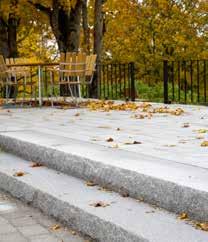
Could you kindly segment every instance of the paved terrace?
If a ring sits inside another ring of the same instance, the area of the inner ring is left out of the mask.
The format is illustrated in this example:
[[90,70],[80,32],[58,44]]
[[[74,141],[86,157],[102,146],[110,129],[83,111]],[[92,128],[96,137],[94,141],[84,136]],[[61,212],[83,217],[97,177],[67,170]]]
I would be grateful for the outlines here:
[[[0,110],[0,131],[2,132],[21,131],[21,134],[27,133],[26,130],[30,130],[48,134],[48,139],[50,139],[50,135],[56,135],[72,139],[71,142],[84,142],[85,147],[90,144],[90,148],[95,143],[95,150],[97,146],[106,146],[110,149],[120,150],[126,150],[130,152],[134,152],[168,160],[174,162],[181,163],[185,163],[192,166],[196,166],[208,168],[207,156],[208,152],[208,147],[200,146],[204,141],[208,140],[208,108],[201,106],[194,106],[172,105],[168,107],[172,110],[179,108],[183,109],[184,113],[178,116],[168,113],[153,113],[151,117],[140,109],[133,111],[121,111],[111,110],[107,112],[101,111],[91,111],[87,108],[77,109],[38,108],[24,109],[4,109]],[[152,104],[153,108],[164,107],[164,104]],[[140,118],[140,115],[149,117]],[[17,132],[17,136],[20,134]]]

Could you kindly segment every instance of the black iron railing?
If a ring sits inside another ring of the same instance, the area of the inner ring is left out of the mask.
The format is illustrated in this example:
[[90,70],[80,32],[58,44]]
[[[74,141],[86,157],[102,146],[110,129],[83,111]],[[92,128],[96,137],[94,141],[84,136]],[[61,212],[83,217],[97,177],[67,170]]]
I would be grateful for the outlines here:
[[173,103],[204,104],[208,104],[208,66],[208,60],[197,60],[169,61],[165,60],[163,64],[163,70],[164,92],[164,103]]
[[[103,64],[98,67],[100,72],[98,83],[98,98],[103,99],[128,100],[135,101],[135,74],[134,63],[128,63],[126,64]],[[51,64],[50,63],[30,64],[29,63],[24,66],[20,64],[19,67],[23,67],[27,68],[27,83],[31,83],[31,85],[25,85],[24,81],[24,75],[19,75],[17,79],[19,84],[16,86],[10,86],[10,98],[14,98],[16,99],[21,98],[26,99],[32,98],[36,100],[41,104],[41,100],[45,98],[49,98],[52,96],[63,96],[60,86],[52,87],[51,82],[51,77],[50,72],[51,68],[58,65],[57,63]],[[81,85],[81,96],[85,98],[90,98],[89,91],[90,85]],[[5,95],[4,89],[1,89],[1,97],[4,97]],[[58,80],[58,70],[54,75],[55,80]],[[18,65],[14,66],[18,68]],[[12,65],[9,66],[12,68]]]

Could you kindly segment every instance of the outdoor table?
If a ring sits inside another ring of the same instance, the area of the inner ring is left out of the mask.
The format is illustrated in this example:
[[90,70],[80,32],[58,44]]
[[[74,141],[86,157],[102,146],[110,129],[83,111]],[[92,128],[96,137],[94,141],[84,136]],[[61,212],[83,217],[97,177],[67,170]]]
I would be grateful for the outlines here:
[[33,63],[21,63],[11,64],[7,64],[7,67],[36,67],[37,65],[38,69],[38,94],[39,106],[42,106],[42,92],[41,88],[42,78],[42,70],[43,66],[56,66],[60,64],[58,63],[49,63],[39,62],[35,62]]

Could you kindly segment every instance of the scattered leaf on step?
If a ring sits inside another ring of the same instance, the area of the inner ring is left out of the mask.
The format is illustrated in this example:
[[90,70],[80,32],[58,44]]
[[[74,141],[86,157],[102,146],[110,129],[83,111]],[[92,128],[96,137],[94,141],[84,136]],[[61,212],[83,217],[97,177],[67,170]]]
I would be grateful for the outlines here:
[[34,168],[38,167],[42,167],[44,165],[38,162],[33,162],[31,166],[30,167]]
[[92,181],[87,181],[84,183],[88,186],[92,186],[90,187],[95,186],[98,185]]
[[142,197],[138,197],[140,198],[136,199],[136,201],[141,202],[145,201],[144,200],[144,198]]
[[72,230],[70,230],[70,232],[72,235],[76,235],[78,233],[76,231]]
[[116,131],[120,131],[122,129],[118,128],[117,127]]
[[197,228],[198,228],[204,231],[208,231],[208,223],[198,223],[196,224]]
[[203,141],[201,144],[202,147],[208,147],[208,141]]
[[56,224],[54,225],[53,225],[49,228],[54,231],[61,229],[60,228],[62,227],[60,225]]
[[186,128],[190,127],[190,124],[188,123],[184,123],[182,126],[182,128]]
[[140,144],[142,144],[142,142],[138,141],[135,141],[131,142],[126,142],[123,144],[127,145]]
[[155,213],[155,211],[153,210],[149,211],[144,212],[148,214],[151,213]]
[[207,129],[200,129],[196,131],[200,134],[207,133],[208,131]]
[[200,136],[200,135],[195,138],[197,139],[204,139],[204,136]]
[[114,141],[113,138],[109,137],[106,141],[107,142],[113,142]]
[[98,126],[98,128],[108,129],[112,129],[111,128],[110,126],[106,126],[102,125],[104,126]]
[[119,148],[118,144],[115,144],[110,147],[114,148]]
[[124,197],[129,197],[129,193],[127,191],[123,191],[122,193],[121,191],[121,196]]
[[80,113],[76,113],[77,114],[73,115],[77,117],[80,116]]
[[21,171],[19,171],[13,174],[13,176],[17,177],[21,177],[27,174]]
[[101,202],[103,201],[99,201],[91,204],[90,205],[90,206],[97,207],[103,207],[103,208],[111,205],[109,203]]
[[171,144],[169,145],[163,145],[166,147],[176,147],[176,145]]
[[189,218],[188,217],[187,213],[184,212],[182,213],[177,217],[182,220]]
[[112,190],[108,188],[104,187],[99,187],[98,190],[106,192],[112,192]]

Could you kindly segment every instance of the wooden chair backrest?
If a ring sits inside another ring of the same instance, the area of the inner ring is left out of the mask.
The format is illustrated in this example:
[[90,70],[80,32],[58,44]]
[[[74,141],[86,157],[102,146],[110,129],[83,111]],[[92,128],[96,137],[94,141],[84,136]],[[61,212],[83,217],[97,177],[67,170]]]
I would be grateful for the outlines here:
[[92,76],[95,70],[97,55],[94,54],[92,55],[87,56],[86,61],[86,76]]
[[1,54],[0,56],[0,72],[4,72],[8,70],[8,69],[5,62],[4,58]]
[[84,53],[78,53],[78,54],[74,52],[67,52],[65,56],[65,60],[61,62],[60,63],[60,69],[65,71],[64,74],[65,77],[81,77],[85,76],[86,66],[86,54]]

